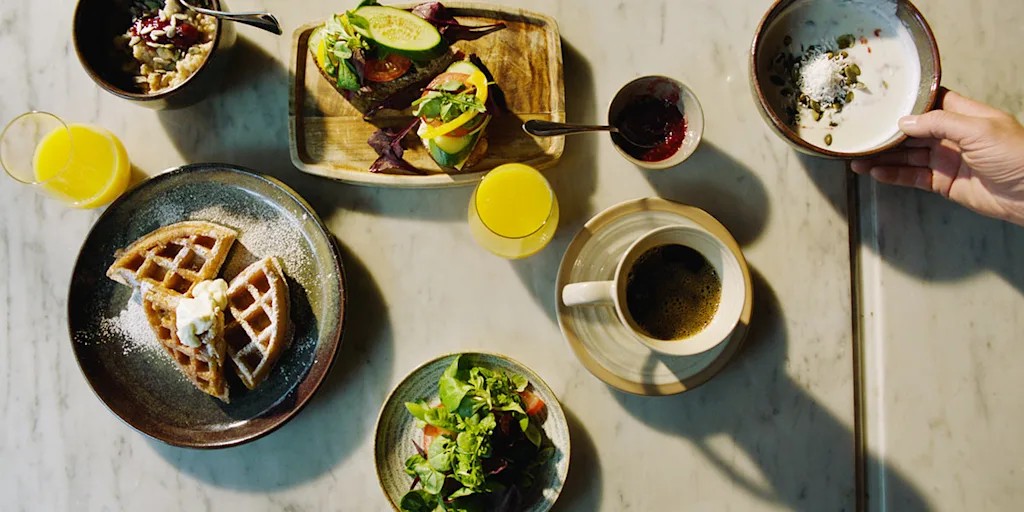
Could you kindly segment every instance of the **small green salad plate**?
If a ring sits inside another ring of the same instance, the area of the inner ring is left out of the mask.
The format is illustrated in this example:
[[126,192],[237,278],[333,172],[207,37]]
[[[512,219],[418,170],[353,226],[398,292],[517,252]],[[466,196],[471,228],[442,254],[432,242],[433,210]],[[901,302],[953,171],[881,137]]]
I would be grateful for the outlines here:
[[554,504],[565,482],[570,458],[569,431],[564,413],[553,393],[538,375],[520,363],[500,355],[481,353],[448,354],[429,361],[412,371],[391,393],[382,408],[377,421],[374,447],[377,476],[381,487],[394,510],[406,512],[546,512]]

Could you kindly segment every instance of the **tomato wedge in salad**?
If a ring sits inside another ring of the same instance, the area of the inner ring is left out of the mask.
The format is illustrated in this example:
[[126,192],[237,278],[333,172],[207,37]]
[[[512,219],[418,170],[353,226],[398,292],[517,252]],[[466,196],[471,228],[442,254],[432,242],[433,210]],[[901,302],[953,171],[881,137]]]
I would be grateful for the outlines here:
[[518,392],[524,403],[526,414],[530,416],[537,414],[544,408],[545,404],[543,400],[535,394],[529,391]]
[[390,82],[402,76],[408,71],[412,64],[411,60],[405,57],[392,53],[387,55],[384,59],[371,59],[366,61],[365,70],[365,75],[367,79],[373,82]]
[[424,428],[423,433],[423,450],[427,451],[433,440],[442,435],[453,436],[452,432],[446,429],[427,424]]

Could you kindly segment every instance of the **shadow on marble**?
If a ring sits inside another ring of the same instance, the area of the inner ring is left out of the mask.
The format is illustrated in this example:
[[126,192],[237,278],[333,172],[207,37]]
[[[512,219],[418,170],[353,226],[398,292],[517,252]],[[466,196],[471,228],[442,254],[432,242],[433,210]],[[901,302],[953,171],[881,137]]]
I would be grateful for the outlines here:
[[[1024,294],[1024,267],[1018,264],[1020,254],[1024,251],[1024,229],[1009,223],[985,217],[933,193],[913,189],[874,183],[867,177],[851,179],[847,171],[839,171],[836,162],[800,154],[796,154],[808,175],[821,193],[847,189],[835,185],[834,180],[848,180],[858,188],[860,210],[873,207],[877,209],[877,226],[861,225],[860,245],[870,244],[870,234],[874,229],[878,244],[877,250],[867,245],[886,262],[905,274],[927,281],[956,281],[987,271],[994,272]],[[848,199],[834,194],[826,198],[841,217],[848,218]]]
[[[806,388],[787,374],[787,331],[782,310],[772,288],[756,270],[752,269],[754,280],[754,317],[744,348],[723,372],[701,387],[679,395],[661,398],[636,396],[613,390],[613,395],[630,414],[651,427],[689,440],[712,466],[735,482],[738,489],[769,504],[792,510],[853,510],[856,506],[854,435],[851,426],[845,424],[819,403]],[[899,510],[929,510],[923,491],[914,487],[898,470],[870,456],[870,464],[883,464],[893,477],[886,492],[902,505]],[[757,470],[749,471],[743,460],[751,461]],[[732,442],[725,446],[719,441],[725,436]]]
[[[148,438],[149,443],[157,453],[182,472],[210,485],[258,493],[298,486],[329,472],[373,436],[376,414],[387,393],[393,372],[392,363],[394,344],[386,306],[382,295],[365,265],[342,244],[337,243],[344,262],[348,297],[345,328],[339,354],[324,383],[304,410],[280,429],[264,438],[242,446],[221,450],[203,451],[172,447]],[[370,414],[348,414],[344,411],[375,411]]]
[[[592,212],[591,197],[596,190],[597,154],[600,134],[586,134],[566,137],[565,152],[556,166],[544,172],[556,194],[559,205],[560,224],[554,238],[542,252],[526,259],[512,261],[511,264],[519,277],[552,322],[556,322],[555,283],[562,256],[572,239],[589,218]],[[562,42],[566,95],[566,109],[567,123],[600,124],[603,113],[597,111],[593,73],[588,61],[571,43],[563,38]]]
[[598,451],[596,444],[579,419],[570,409],[563,404],[563,408],[569,428],[571,443],[571,450],[569,471],[565,485],[558,500],[552,509],[555,512],[567,510],[578,510],[595,511],[601,509],[603,481]]
[[771,211],[766,189],[760,178],[752,170],[730,156],[706,138],[691,157],[674,167],[664,170],[647,170],[636,166],[637,171],[644,174],[660,197],[703,209],[720,221],[732,234],[741,246],[746,246],[757,240],[763,232]]
[[844,219],[849,219],[849,177],[846,163],[835,160],[826,159],[801,153],[794,150],[789,150],[795,155],[808,177],[836,212]]
[[[1024,295],[1024,266],[1020,265],[1020,255],[1024,253],[1024,228],[1002,221],[983,216],[932,193],[917,190],[874,184],[876,195],[878,252],[884,261],[904,273],[926,281],[952,281],[964,279],[982,272],[993,272]],[[864,194],[870,193],[871,185],[866,178],[859,181],[862,205],[867,204]],[[871,226],[862,226],[862,232],[869,233]],[[867,236],[861,236],[861,243],[870,243]]]

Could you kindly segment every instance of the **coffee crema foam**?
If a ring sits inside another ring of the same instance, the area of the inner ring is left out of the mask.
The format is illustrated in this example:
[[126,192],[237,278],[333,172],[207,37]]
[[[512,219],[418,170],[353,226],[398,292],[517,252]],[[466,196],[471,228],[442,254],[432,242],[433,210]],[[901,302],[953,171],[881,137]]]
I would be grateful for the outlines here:
[[721,298],[722,284],[717,272],[707,259],[693,248],[676,244],[653,247],[639,257],[628,274],[626,286],[626,304],[630,314],[639,327],[651,337],[668,341],[692,337],[709,325],[718,309]]

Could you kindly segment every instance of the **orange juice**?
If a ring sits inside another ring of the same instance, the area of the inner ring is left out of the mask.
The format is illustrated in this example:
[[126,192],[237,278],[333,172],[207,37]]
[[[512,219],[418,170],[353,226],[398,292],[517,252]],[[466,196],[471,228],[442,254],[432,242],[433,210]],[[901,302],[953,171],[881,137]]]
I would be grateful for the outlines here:
[[49,192],[76,207],[83,208],[92,208],[109,203],[123,192],[129,183],[130,166],[126,151],[121,142],[111,133],[103,128],[79,124],[71,124],[66,128],[57,128],[44,137],[39,143],[34,154],[33,165],[36,181],[42,184]]
[[482,246],[497,255],[512,259],[527,257],[540,251],[552,238],[557,228],[558,220],[558,203],[553,191],[543,175],[531,167],[521,164],[505,164],[491,171],[482,181],[473,195],[469,211],[470,230]]

